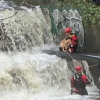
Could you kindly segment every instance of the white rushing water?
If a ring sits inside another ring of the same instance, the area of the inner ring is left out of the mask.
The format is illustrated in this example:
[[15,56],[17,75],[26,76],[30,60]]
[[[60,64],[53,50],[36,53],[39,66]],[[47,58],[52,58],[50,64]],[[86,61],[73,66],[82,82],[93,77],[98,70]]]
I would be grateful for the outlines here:
[[[0,37],[0,49],[4,51],[6,50],[9,53],[4,53],[0,50],[0,100],[94,100],[98,94],[97,92],[93,92],[93,91],[97,91],[97,89],[94,83],[90,86],[87,87],[89,94],[88,96],[72,95],[70,95],[70,82],[72,74],[73,74],[71,70],[75,70],[74,69],[75,66],[71,66],[78,63],[74,62],[76,61],[71,61],[71,65],[70,64],[69,66],[69,62],[54,55],[49,55],[41,52],[41,50],[46,49],[59,49],[55,46],[53,41],[53,37],[51,33],[49,23],[46,22],[46,19],[42,12],[42,11],[39,6],[38,6],[33,9],[29,9],[26,7],[22,6],[20,11],[18,12],[16,16],[13,17],[6,20],[2,20],[0,23],[1,30]],[[8,17],[12,15],[17,11],[13,9],[7,10],[9,9],[0,12],[0,19],[3,19]],[[83,63],[88,74],[91,76],[91,75],[88,69],[88,65],[84,60]],[[4,3],[2,0],[1,4],[2,6],[2,2]],[[10,52],[11,50],[15,52]]]
[[[90,91],[96,91],[96,87],[93,85],[87,88],[89,92],[89,95],[87,96],[74,95],[70,95],[70,84],[71,72],[68,67],[67,61],[64,59],[58,58],[57,56],[53,55],[49,55],[38,51],[38,53],[34,51],[32,52],[34,53],[22,52],[14,54],[8,54],[0,53],[0,100],[94,100],[98,94],[97,92],[94,93]],[[87,65],[87,63],[84,64]]]

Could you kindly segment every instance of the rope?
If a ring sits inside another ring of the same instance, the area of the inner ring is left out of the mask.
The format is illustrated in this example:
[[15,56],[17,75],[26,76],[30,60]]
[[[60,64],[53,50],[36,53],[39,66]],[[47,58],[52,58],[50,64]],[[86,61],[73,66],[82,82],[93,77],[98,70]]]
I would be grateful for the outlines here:
[[99,64],[97,63],[88,67],[93,67]]
[[71,54],[67,52],[67,54],[72,58],[70,59],[74,60],[82,66],[84,66],[82,64],[78,62],[79,61],[75,59],[70,55]]
[[[70,53],[67,52],[67,53],[71,58],[71,59],[76,61],[82,66],[83,66],[80,62],[72,57]],[[93,67],[99,64],[97,63],[88,67]]]

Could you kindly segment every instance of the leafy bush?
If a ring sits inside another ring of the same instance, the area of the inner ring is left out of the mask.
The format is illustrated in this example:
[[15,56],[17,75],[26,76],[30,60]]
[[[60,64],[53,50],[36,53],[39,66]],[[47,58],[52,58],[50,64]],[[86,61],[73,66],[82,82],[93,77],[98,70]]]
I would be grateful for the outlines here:
[[67,5],[65,4],[70,5],[75,8],[79,8],[77,9],[78,11],[80,7],[80,11],[81,17],[85,26],[87,26],[89,21],[90,23],[91,21],[92,26],[93,25],[97,24],[100,25],[100,6],[96,6],[93,1],[94,0],[89,0],[89,4],[87,1],[88,0],[59,0],[57,1],[61,4],[63,4],[63,6]]

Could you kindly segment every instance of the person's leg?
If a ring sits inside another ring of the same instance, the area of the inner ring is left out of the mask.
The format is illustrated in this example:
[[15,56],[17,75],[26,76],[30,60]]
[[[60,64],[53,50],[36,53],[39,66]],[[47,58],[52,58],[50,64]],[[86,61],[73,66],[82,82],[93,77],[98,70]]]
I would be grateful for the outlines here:
[[86,89],[86,88],[82,89],[81,90],[80,96],[81,95],[88,95],[88,93]]

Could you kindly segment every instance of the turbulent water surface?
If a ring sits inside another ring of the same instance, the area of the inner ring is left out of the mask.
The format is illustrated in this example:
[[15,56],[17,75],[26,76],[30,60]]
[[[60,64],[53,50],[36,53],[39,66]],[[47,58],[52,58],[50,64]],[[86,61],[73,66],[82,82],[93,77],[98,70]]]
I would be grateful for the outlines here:
[[[64,59],[58,58],[58,57],[54,55],[49,55],[38,51],[41,49],[37,48],[31,53],[27,52],[22,52],[14,54],[10,54],[0,53],[0,100],[94,100],[94,98],[98,97],[98,93],[96,92],[91,92],[94,91],[98,91],[93,83],[91,86],[87,86],[87,87],[89,94],[88,96],[73,95],[70,95],[70,80],[72,73],[69,69],[68,66],[68,62]],[[88,63],[84,62],[85,65],[88,65],[86,64]]]
[[[54,41],[53,40],[54,38],[51,33],[49,23],[46,22],[46,19],[42,12],[42,11],[39,6],[37,6],[31,9],[24,6],[22,6],[17,14],[11,18],[10,18],[6,20],[2,20],[0,23],[1,27],[0,32],[0,80],[0,100],[93,100],[98,97],[98,94],[97,89],[94,83],[93,83],[89,86],[87,86],[87,88],[89,95],[87,96],[74,95],[70,95],[70,80],[75,71],[74,67],[79,64],[75,61],[67,61],[54,55],[50,55],[40,52],[45,49],[52,50],[57,50],[58,46],[54,45]],[[12,15],[17,11],[11,7],[8,6],[2,1],[1,0],[0,4],[4,3],[3,5],[5,9],[1,9],[0,14],[0,19],[3,19],[8,17]],[[89,70],[88,65],[85,61],[81,61],[81,62],[85,67],[87,75],[91,76],[91,74]],[[6,53],[4,52],[2,51],[6,51]]]

